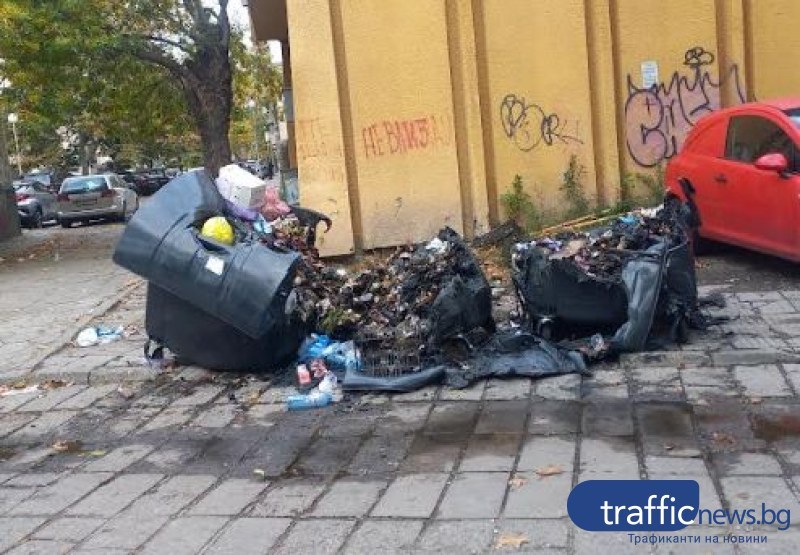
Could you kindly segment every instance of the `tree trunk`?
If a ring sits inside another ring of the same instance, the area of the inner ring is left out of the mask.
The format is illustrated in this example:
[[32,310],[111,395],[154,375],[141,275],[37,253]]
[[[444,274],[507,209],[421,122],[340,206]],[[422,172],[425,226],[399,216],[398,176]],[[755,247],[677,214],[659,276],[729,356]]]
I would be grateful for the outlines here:
[[201,49],[195,61],[186,64],[194,76],[191,82],[183,81],[184,90],[191,113],[195,121],[201,141],[204,157],[204,165],[213,176],[218,175],[219,168],[231,162],[231,149],[229,139],[230,117],[232,102],[232,75],[228,50],[212,42]]

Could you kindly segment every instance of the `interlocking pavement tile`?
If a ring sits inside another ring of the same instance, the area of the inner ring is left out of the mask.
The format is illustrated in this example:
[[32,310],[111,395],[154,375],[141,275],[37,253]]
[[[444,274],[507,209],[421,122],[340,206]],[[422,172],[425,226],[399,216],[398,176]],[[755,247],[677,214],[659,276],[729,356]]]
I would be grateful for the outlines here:
[[189,514],[194,515],[236,515],[252,502],[269,484],[262,482],[258,482],[251,479],[229,479],[224,481],[212,490],[202,499],[190,509]]
[[522,433],[526,426],[529,401],[526,400],[522,401],[497,401],[487,402],[484,406],[477,424],[475,428],[475,433],[481,434],[496,433]]
[[567,547],[569,531],[567,524],[564,520],[534,519],[506,519],[496,525],[498,531],[495,538],[496,542],[505,535],[522,537],[528,540],[525,544],[521,545],[519,551],[526,552],[540,552],[547,549],[563,549]]
[[361,440],[357,437],[318,437],[301,456],[294,466],[301,475],[310,475],[331,476],[335,475],[351,461],[358,450]]
[[618,476],[625,476],[629,479],[636,479],[639,475],[639,470],[635,444],[631,438],[605,438],[601,439],[589,438],[582,438],[580,449],[580,472],[603,473],[612,474]]
[[758,476],[769,475],[779,476],[783,473],[779,463],[775,457],[769,454],[763,453],[752,453],[740,452],[738,453],[723,453],[715,455],[714,460],[715,465],[721,474],[727,476],[737,476],[754,475]]
[[458,520],[456,521],[438,521],[431,524],[423,533],[418,542],[420,552],[453,553],[487,553],[492,543],[494,525],[493,521],[471,520]]
[[355,524],[354,520],[344,520],[327,519],[323,520],[298,521],[277,548],[271,551],[276,555],[297,555],[303,553],[313,553],[317,555],[335,554],[343,544],[348,534]]
[[39,518],[0,518],[0,547],[0,551],[4,551],[12,546],[31,533],[32,531],[45,522],[45,519]]
[[414,474],[400,476],[393,482],[384,494],[372,512],[373,516],[420,518],[428,518],[433,511],[440,495],[448,479],[448,474]]
[[509,434],[487,434],[483,435],[473,435],[458,469],[463,472],[490,471],[510,471],[513,467],[520,448],[520,436]]
[[330,489],[320,500],[311,514],[315,516],[330,517],[363,517],[375,503],[380,493],[386,486],[386,482],[380,481],[358,481],[351,479],[336,481]]
[[50,515],[59,513],[89,493],[111,476],[110,474],[98,473],[84,473],[67,475],[56,482],[44,488],[40,489],[26,501],[14,508],[11,513],[18,515]]
[[96,516],[110,517],[122,510],[163,478],[161,474],[128,474],[119,476],[97,489],[84,499],[69,509],[68,514],[73,515]]
[[415,540],[423,526],[423,521],[415,520],[396,520],[386,521],[366,520],[352,535],[345,546],[344,551],[345,555],[371,555],[379,553],[383,555],[398,555],[412,553]]
[[745,476],[723,477],[721,483],[724,494],[731,508],[749,508],[756,507],[763,502],[768,504],[773,509],[796,509],[797,501],[783,478],[770,476],[749,477]]
[[588,403],[584,406],[582,422],[582,431],[585,436],[595,437],[600,436],[632,436],[634,431],[632,408],[630,402],[626,399],[620,400],[615,399],[604,402]]
[[38,398],[22,406],[19,410],[26,412],[44,412],[52,409],[61,403],[86,390],[86,386],[80,386],[75,385],[71,386],[66,386],[59,388],[47,390]]
[[386,434],[393,435],[398,433],[413,432],[423,428],[431,410],[431,405],[426,403],[410,404],[412,403],[404,403],[393,405],[391,410],[377,420],[374,432],[377,436]]
[[271,552],[271,548],[279,537],[287,530],[292,521],[287,518],[241,518],[233,521],[203,553],[207,555],[262,555]]
[[12,412],[38,397],[39,393],[38,390],[26,393],[21,393],[14,395],[10,395],[0,398],[0,414]]
[[222,392],[223,388],[222,386],[212,385],[202,385],[194,389],[191,394],[178,398],[172,403],[171,407],[193,407],[209,403]]
[[453,469],[460,453],[466,447],[467,437],[459,434],[425,435],[421,434],[416,436],[410,448],[407,456],[400,466],[400,471],[411,473],[448,472]]
[[702,458],[693,458],[662,456],[648,456],[644,459],[648,474],[652,478],[653,475],[670,475],[674,476],[703,474],[707,472],[706,465]]
[[16,431],[25,426],[37,418],[35,414],[20,412],[5,414],[0,419],[0,437],[3,437]]
[[225,404],[219,404],[210,407],[199,414],[191,423],[192,426],[196,426],[204,428],[223,428],[229,425],[240,411],[235,405]]
[[67,517],[62,517],[49,522],[39,530],[33,534],[32,538],[47,540],[57,540],[71,542],[80,542],[105,522],[103,518]]
[[429,417],[424,429],[424,433],[429,434],[457,434],[461,435],[470,433],[473,429],[476,416],[479,408],[479,404],[475,402],[453,402],[441,403],[435,405]]
[[566,509],[566,501],[572,488],[572,473],[566,473],[547,476],[540,476],[535,473],[515,473],[512,479],[504,511],[504,518],[561,518],[567,516]]
[[582,407],[580,403],[573,401],[557,401],[544,399],[546,400],[537,400],[532,403],[528,432],[537,435],[554,435],[578,433],[581,425],[581,417]]
[[155,446],[144,444],[129,444],[118,447],[107,453],[102,457],[88,464],[83,470],[93,472],[116,472],[121,471],[146,456],[154,450]]
[[204,475],[179,475],[168,479],[136,500],[132,506],[124,512],[143,515],[169,516],[178,512],[198,497],[216,481],[216,477]]
[[490,400],[510,400],[527,399],[530,395],[532,384],[531,378],[509,378],[507,379],[491,379],[487,382],[485,392],[485,399]]
[[496,518],[499,514],[501,505],[507,488],[509,474],[505,472],[468,472],[457,474],[450,484],[439,507],[437,518],[446,519]]
[[558,436],[538,437],[534,436],[527,439],[524,445],[516,468],[521,471],[533,471],[547,467],[557,466],[564,472],[571,473],[573,469],[576,450],[576,438],[568,436]]
[[55,432],[75,416],[76,413],[69,411],[53,411],[42,413],[38,418],[30,422],[9,436],[9,440],[14,441],[27,441],[35,439],[40,439]]
[[29,498],[35,493],[36,489],[32,487],[25,488],[21,487],[0,487],[0,515],[4,515]]
[[567,401],[572,400],[578,400],[580,397],[580,392],[581,376],[576,374],[569,374],[567,375],[555,376],[540,380],[535,383],[534,395],[540,397],[547,399]]
[[251,516],[296,516],[301,514],[309,508],[325,489],[325,485],[320,482],[312,482],[299,479],[290,479],[276,484],[253,509]]
[[761,366],[738,366],[734,368],[734,375],[736,379],[742,386],[745,390],[746,395],[754,397],[787,397],[793,395],[778,367],[774,365],[763,365]]
[[149,541],[140,552],[144,555],[193,555],[200,552],[206,543],[228,522],[226,517],[193,516],[191,517],[181,517],[170,522]]
[[88,387],[82,391],[58,404],[57,408],[67,410],[78,410],[87,408],[100,399],[108,395],[119,387],[116,385],[104,385],[100,386]]
[[361,446],[348,467],[348,472],[359,476],[378,475],[384,475],[394,473],[399,467],[409,451],[414,437],[408,433],[399,435],[386,435],[374,436],[366,440]]
[[67,554],[75,545],[69,542],[52,540],[28,540],[6,553],[9,555],[56,555]]
[[185,424],[192,418],[194,407],[182,406],[174,408],[170,407],[161,412],[146,424],[139,432],[142,433],[157,431],[175,427],[179,427]]

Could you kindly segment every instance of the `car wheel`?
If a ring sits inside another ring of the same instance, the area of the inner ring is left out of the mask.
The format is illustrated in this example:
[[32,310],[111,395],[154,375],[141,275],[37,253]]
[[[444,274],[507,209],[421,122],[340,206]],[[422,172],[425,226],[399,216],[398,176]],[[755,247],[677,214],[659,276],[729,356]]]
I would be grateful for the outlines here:
[[43,215],[41,209],[36,209],[34,213],[31,217],[29,227],[32,229],[39,229],[43,227]]
[[71,220],[69,220],[61,219],[59,222],[62,227],[66,229],[71,228],[73,223]]

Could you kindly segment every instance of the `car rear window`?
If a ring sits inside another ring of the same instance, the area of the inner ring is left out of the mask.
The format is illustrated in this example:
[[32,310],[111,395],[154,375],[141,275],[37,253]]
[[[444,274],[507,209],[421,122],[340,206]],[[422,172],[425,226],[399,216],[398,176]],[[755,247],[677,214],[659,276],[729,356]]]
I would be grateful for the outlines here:
[[101,176],[97,176],[95,177],[90,177],[74,178],[65,180],[61,188],[61,193],[85,193],[101,191],[108,188],[105,178]]

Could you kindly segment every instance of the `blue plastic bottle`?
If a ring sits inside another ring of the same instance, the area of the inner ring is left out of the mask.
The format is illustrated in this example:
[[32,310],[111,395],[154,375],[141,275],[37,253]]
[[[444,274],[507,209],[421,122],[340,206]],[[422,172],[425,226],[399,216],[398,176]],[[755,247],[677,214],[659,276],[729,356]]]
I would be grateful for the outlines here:
[[332,403],[332,396],[329,394],[316,391],[306,395],[292,395],[286,398],[287,408],[290,411],[303,410],[307,409],[325,407]]

